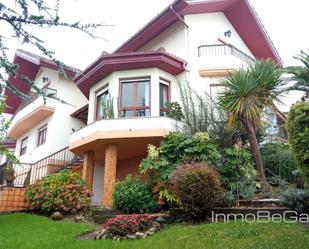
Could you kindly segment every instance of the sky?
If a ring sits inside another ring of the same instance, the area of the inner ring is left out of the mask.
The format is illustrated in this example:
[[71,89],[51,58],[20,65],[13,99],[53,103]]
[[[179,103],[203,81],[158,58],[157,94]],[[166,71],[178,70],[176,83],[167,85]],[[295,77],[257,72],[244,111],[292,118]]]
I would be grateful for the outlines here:
[[[122,0],[62,0],[60,3],[60,15],[63,19],[71,22],[80,21],[87,23],[102,23],[110,26],[100,28],[93,32],[102,39],[94,39],[78,31],[63,28],[41,29],[32,29],[32,31],[45,41],[45,46],[55,52],[57,58],[69,65],[80,69],[84,69],[99,56],[103,51],[112,52],[132,35],[140,29],[150,20],[174,0],[132,0],[128,1]],[[298,62],[292,57],[302,49],[309,48],[308,16],[309,0],[251,0],[252,4],[259,16],[266,30],[284,62],[285,66],[292,65]],[[13,58],[16,48],[22,48],[35,53],[39,53],[36,49],[30,46],[20,44],[12,38],[8,43],[9,50],[9,57]],[[0,25],[0,29],[4,30],[9,28]],[[14,2],[11,0],[4,0],[3,2]],[[49,0],[47,2],[51,4],[55,1]]]

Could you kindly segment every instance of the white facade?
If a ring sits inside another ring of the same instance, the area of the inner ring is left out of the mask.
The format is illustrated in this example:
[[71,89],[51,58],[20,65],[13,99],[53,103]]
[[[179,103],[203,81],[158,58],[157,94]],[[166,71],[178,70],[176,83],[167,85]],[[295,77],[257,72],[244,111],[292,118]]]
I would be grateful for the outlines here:
[[[246,67],[248,64],[233,55],[222,55],[198,56],[198,47],[202,45],[219,45],[224,43],[219,41],[219,38],[234,46],[245,53],[250,57],[254,58],[253,54],[250,51],[230,22],[222,12],[215,12],[217,13],[212,13],[185,15],[184,20],[188,27],[179,21],[167,29],[154,39],[140,49],[141,51],[154,50],[161,48],[163,48],[168,52],[182,58],[188,62],[187,68],[186,79],[192,88],[198,92],[205,92],[210,93],[210,84],[219,84],[222,78],[216,77],[201,77],[199,71],[204,68],[215,69],[237,69],[241,67]],[[231,30],[231,38],[224,37],[224,32]]]
[[[13,117],[10,129],[14,128],[14,124],[15,124],[37,108],[41,106],[45,106],[54,108],[54,113],[45,119],[37,123],[29,130],[17,138],[15,154],[17,158],[19,158],[21,163],[34,163],[43,158],[68,146],[69,142],[69,136],[73,131],[78,130],[85,126],[83,122],[71,116],[74,111],[87,104],[87,100],[72,80],[66,79],[58,74],[56,70],[42,67],[39,72],[35,80],[35,85],[41,88],[47,83],[43,82],[43,77],[48,78],[49,83],[48,88],[55,89],[57,92],[57,98],[67,103],[62,103],[56,99],[47,98],[45,104],[42,96],[27,105],[19,111]],[[43,125],[47,125],[46,143],[38,146],[38,131]],[[26,153],[20,157],[21,141],[28,136]]]
[[167,52],[184,59],[188,62],[186,72],[182,73],[178,76],[174,76],[159,69],[153,68],[119,71],[115,71],[91,87],[90,91],[89,104],[88,124],[95,122],[96,102],[96,93],[107,86],[110,94],[113,98],[114,102],[114,110],[118,110],[119,90],[120,79],[127,78],[136,78],[148,76],[151,78],[151,116],[159,116],[159,78],[161,77],[170,81],[170,101],[180,101],[179,84],[183,84],[187,81],[193,89],[200,93],[206,92],[210,94],[210,88],[211,84],[219,84],[222,78],[216,77],[201,77],[199,71],[204,68],[216,69],[237,69],[248,64],[233,55],[228,55],[198,56],[198,47],[202,45],[218,45],[223,44],[217,39],[223,37],[227,30],[231,30],[231,38],[225,38],[228,42],[253,58],[253,55],[223,13],[208,13],[206,14],[185,15],[184,20],[188,26],[188,29],[184,24],[179,21],[171,26],[139,50],[144,51],[150,51],[164,48]]

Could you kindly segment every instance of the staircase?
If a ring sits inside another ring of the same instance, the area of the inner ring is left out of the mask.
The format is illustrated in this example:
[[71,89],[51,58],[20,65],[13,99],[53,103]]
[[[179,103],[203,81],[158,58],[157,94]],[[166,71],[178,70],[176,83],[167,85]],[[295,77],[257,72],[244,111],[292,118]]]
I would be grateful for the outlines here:
[[[53,173],[59,172],[65,169],[69,169],[75,172],[81,173],[83,161],[83,159],[69,151],[68,146],[36,162],[32,164],[24,163],[17,163],[12,165],[15,171],[15,179],[13,187],[21,188],[26,187],[30,184],[32,184]],[[6,165],[2,165],[0,168],[0,188],[6,186],[4,179],[3,168]]]
[[13,166],[15,173],[15,179],[14,184],[9,186],[5,183],[4,179],[4,175],[3,168],[5,165],[0,165],[0,212],[9,212],[20,211],[29,209],[29,204],[26,200],[25,196],[26,192],[26,187],[30,184],[32,184],[53,173],[59,172],[63,170],[68,169],[81,174],[83,162],[82,158],[78,157],[68,150],[68,146],[32,164],[23,163],[15,164]]

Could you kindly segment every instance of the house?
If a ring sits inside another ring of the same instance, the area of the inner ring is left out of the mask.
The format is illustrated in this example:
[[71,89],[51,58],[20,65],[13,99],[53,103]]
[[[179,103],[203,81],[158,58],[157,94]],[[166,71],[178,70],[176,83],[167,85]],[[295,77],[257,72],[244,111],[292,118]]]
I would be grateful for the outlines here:
[[[117,179],[124,179],[128,173],[137,173],[140,161],[146,154],[148,144],[158,145],[164,136],[176,128],[176,121],[166,117],[164,108],[167,101],[180,101],[179,85],[188,82],[192,88],[198,92],[204,91],[214,97],[220,86],[220,78],[232,71],[250,64],[256,59],[271,59],[282,66],[282,62],[278,54],[253,8],[247,0],[228,0],[192,1],[176,0],[111,54],[102,53],[100,57],[85,69],[82,74],[73,80],[89,102],[88,107],[83,107],[80,111],[87,119],[87,126],[74,133],[70,137],[69,147],[72,152],[83,157],[83,175],[94,193],[93,204],[111,207],[113,187]],[[103,113],[107,103],[114,111],[112,118]]]
[[[68,151],[69,137],[72,132],[85,126],[85,123],[80,119],[70,116],[74,111],[87,104],[88,100],[80,91],[73,80],[76,73],[74,69],[65,68],[66,76],[59,74],[56,64],[50,60],[19,49],[15,52],[14,63],[19,65],[17,76],[9,79],[14,86],[29,96],[29,100],[24,101],[9,92],[4,93],[7,97],[7,105],[6,112],[12,114],[10,127],[7,133],[8,138],[14,139],[15,155],[19,160],[20,164],[14,165],[17,177],[15,181],[16,185],[22,185],[28,175],[30,183],[41,178],[65,163],[73,159],[74,154]],[[42,95],[37,94],[33,89],[22,80],[23,76],[33,80],[35,86],[45,92],[47,96],[53,97],[44,99]],[[12,148],[12,142],[5,145],[9,148]]]

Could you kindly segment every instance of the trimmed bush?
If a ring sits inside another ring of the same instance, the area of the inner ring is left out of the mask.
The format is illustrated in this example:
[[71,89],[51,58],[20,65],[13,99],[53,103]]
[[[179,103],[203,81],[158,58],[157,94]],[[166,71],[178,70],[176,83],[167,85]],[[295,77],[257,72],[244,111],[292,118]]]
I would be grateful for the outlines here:
[[75,213],[84,207],[89,206],[91,199],[91,193],[86,187],[86,183],[81,177],[78,173],[74,173],[68,170],[64,170],[64,171],[57,173],[52,174],[44,178],[38,182],[28,187],[26,193],[26,197],[32,207],[36,210],[40,212],[47,213],[51,213],[57,211],[68,213]]
[[134,179],[129,175],[124,181],[116,183],[115,190],[113,194],[113,199],[114,207],[119,210],[123,211],[123,212],[128,214],[133,213],[148,213],[153,212],[157,210],[157,204],[154,199],[152,195],[151,188],[139,178]]
[[271,142],[273,143],[268,143],[264,145],[261,149],[262,158],[267,178],[276,176],[286,180],[290,180],[294,178],[292,172],[297,169],[297,165],[292,155],[291,150],[289,145],[281,142]]
[[145,215],[138,215],[135,214],[131,215],[119,215],[114,218],[109,219],[107,223],[104,226],[105,231],[104,234],[106,237],[112,239],[116,237],[124,238],[128,235],[134,235],[138,232],[144,232],[155,226],[156,223],[154,222],[152,217],[148,215],[144,214]]
[[307,182],[309,183],[309,102],[302,102],[293,105],[290,110],[288,116],[286,128],[287,127],[289,142],[291,146],[293,155],[295,158],[298,164],[302,174]]
[[172,182],[175,189],[176,195],[188,219],[195,220],[201,220],[205,218],[216,205],[218,201],[220,193],[220,182],[218,173],[212,168],[203,163],[191,163],[179,166],[175,171],[172,176]]

